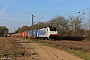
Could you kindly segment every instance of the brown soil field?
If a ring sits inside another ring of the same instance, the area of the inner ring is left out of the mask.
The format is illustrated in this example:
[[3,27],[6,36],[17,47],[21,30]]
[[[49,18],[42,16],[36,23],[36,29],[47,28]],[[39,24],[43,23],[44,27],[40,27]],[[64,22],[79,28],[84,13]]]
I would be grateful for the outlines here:
[[[67,52],[58,50],[50,47],[44,46],[41,44],[31,43],[26,40],[23,40],[10,37],[5,37],[7,38],[3,37],[0,37],[0,60],[84,60],[80,58],[75,56],[75,55],[68,53]],[[65,41],[61,41],[61,43],[58,41],[52,41],[52,43],[56,44],[60,44],[60,46],[62,42],[63,42]],[[65,43],[69,46],[69,42],[68,45],[67,43]],[[47,41],[48,43],[51,41]],[[63,43],[62,45],[64,45]]]
[[90,52],[90,42],[80,41],[72,41],[64,40],[58,41],[46,40],[40,40],[38,41],[47,43],[52,44],[61,48],[72,49],[76,50],[80,50],[86,53]]

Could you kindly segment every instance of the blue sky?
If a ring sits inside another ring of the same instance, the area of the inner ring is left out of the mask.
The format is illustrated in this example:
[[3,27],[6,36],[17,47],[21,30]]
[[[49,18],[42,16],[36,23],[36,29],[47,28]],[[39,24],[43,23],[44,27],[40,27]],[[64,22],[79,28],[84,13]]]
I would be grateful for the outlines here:
[[58,15],[66,17],[70,15],[76,14],[77,16],[78,14],[78,12],[83,10],[85,10],[83,11],[87,13],[90,9],[89,10],[90,6],[90,0],[0,0],[0,26],[4,25],[5,26],[8,28],[9,28],[10,32],[12,32],[20,26],[20,27],[25,25],[30,26],[31,24],[31,17],[32,13],[34,16],[35,14],[34,21],[40,20],[38,19],[43,18],[39,21],[44,22],[48,21],[50,20]]

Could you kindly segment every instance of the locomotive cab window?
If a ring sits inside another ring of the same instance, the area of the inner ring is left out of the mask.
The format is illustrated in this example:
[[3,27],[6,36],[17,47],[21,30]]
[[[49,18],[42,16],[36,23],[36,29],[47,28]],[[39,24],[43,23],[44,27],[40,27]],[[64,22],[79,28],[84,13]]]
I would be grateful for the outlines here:
[[57,31],[56,27],[50,27],[50,31]]

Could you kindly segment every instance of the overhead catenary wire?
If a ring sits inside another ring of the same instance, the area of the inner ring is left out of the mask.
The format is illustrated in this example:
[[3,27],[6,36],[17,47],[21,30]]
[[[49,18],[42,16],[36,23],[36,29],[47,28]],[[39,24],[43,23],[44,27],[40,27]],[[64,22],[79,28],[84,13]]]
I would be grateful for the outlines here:
[[85,14],[85,11],[90,9],[90,8],[85,8],[87,9],[83,9],[83,10],[72,13],[65,15],[65,17],[70,16],[74,14],[76,14],[80,13]]

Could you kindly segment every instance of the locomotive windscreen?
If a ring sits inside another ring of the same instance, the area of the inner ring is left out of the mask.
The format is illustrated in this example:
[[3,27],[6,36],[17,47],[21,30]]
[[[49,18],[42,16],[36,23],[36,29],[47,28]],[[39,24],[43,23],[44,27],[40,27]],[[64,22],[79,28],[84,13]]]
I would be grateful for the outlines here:
[[57,31],[56,27],[50,27],[50,31]]

